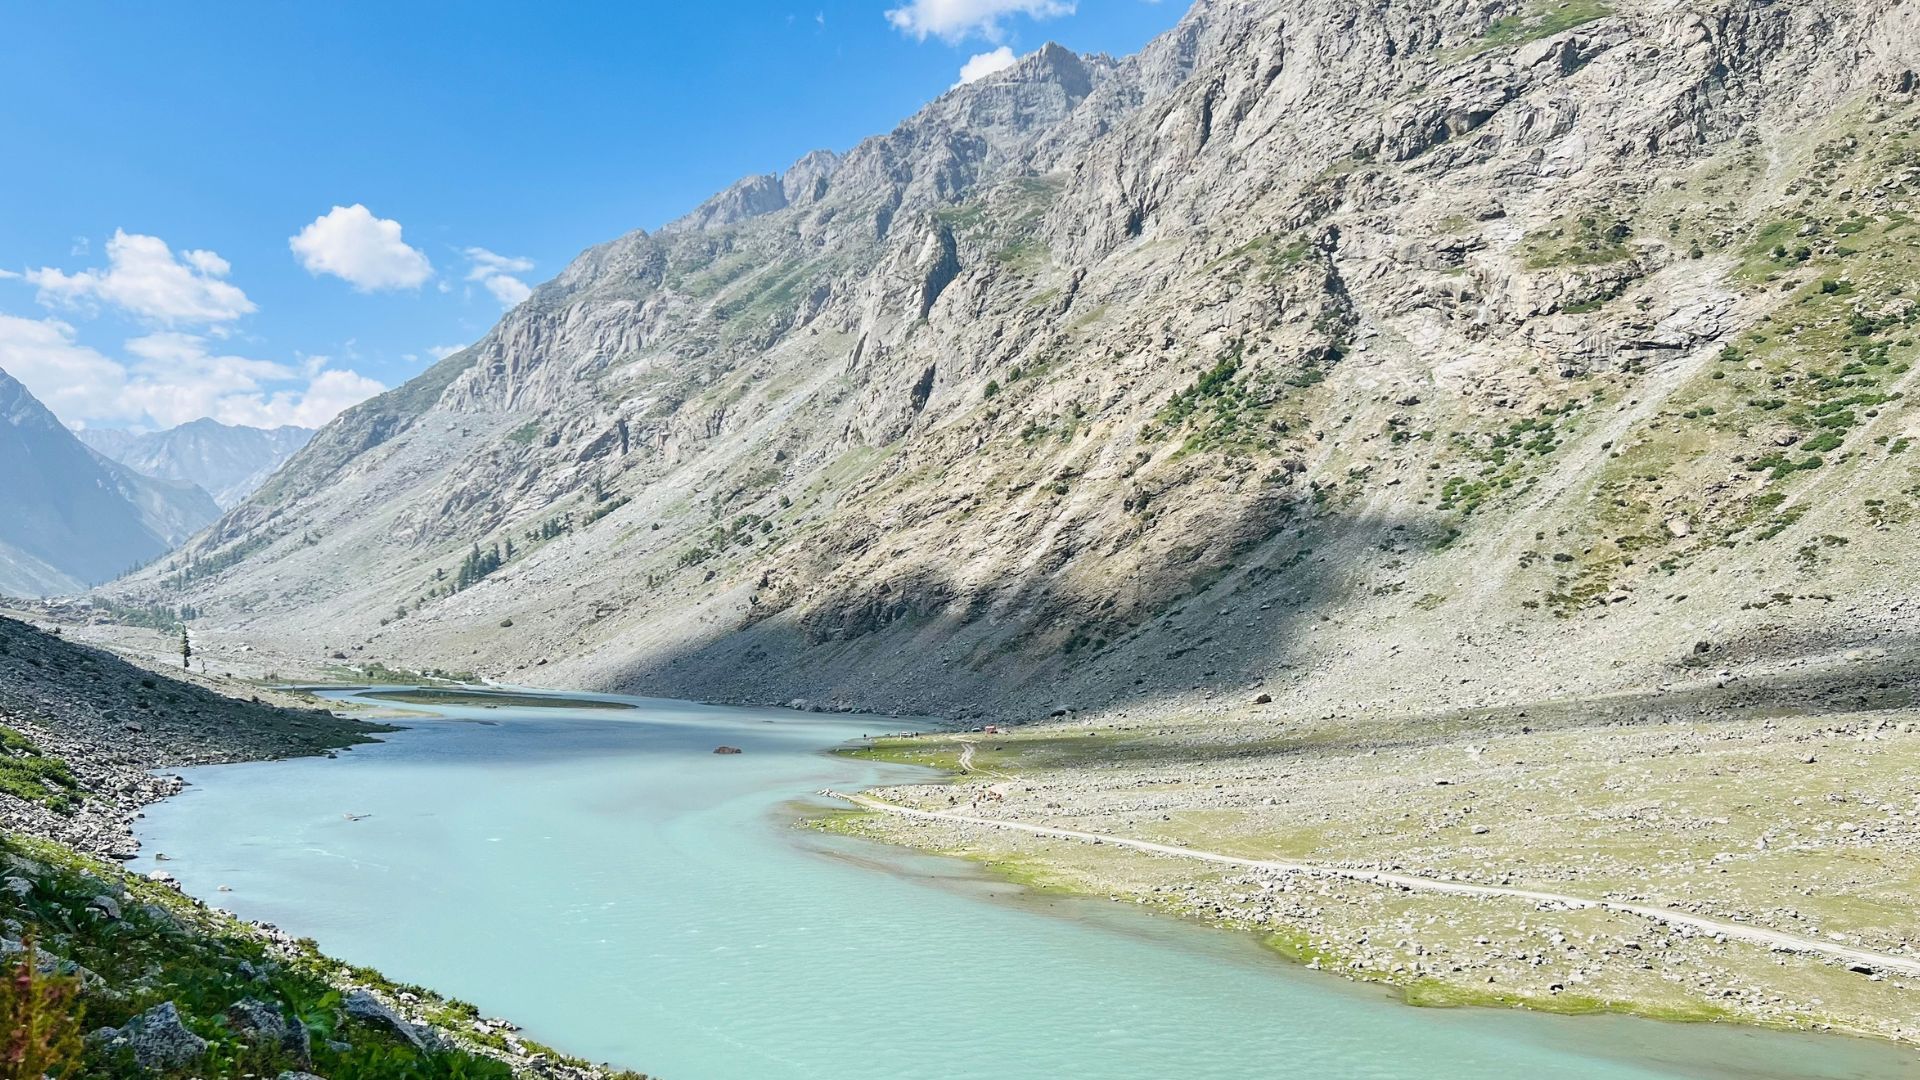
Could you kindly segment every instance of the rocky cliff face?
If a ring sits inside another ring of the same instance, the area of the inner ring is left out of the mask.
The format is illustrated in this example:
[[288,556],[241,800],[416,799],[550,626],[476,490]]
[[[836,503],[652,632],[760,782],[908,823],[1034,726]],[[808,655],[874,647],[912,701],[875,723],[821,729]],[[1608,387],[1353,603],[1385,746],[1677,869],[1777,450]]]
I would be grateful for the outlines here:
[[312,437],[312,429],[289,426],[267,429],[222,424],[211,419],[202,419],[161,431],[139,434],[111,429],[88,429],[77,433],[81,440],[99,453],[125,465],[146,477],[195,485],[208,493],[221,508],[232,508],[259,487],[272,473]]
[[161,555],[217,517],[220,511],[206,494],[193,485],[149,479],[88,449],[19,383],[0,370],[0,594],[31,596],[79,592]]
[[949,92],[890,134],[738,184],[658,234],[634,233],[588,251],[466,353],[340,419],[190,552],[126,584],[312,649],[356,643],[370,655],[533,682],[923,709],[1072,706],[1263,685],[1278,696],[1443,700],[1656,682],[1677,666],[1866,644],[1910,621],[1911,590],[1897,584],[1920,495],[1909,392],[1915,358],[1920,8],[1887,0],[1794,4],[1597,2],[1353,6],[1206,0],[1140,55],[1117,61],[1047,47],[1005,72]]

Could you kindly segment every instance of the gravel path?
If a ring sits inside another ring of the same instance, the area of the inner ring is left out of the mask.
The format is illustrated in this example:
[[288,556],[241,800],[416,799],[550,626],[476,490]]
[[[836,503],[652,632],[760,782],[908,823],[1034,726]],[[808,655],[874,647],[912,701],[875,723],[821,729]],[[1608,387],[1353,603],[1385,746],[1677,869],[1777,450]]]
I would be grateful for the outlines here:
[[1520,888],[1446,881],[1406,874],[1284,860],[1256,859],[1105,834],[903,806],[868,795],[842,793],[829,789],[821,793],[872,810],[917,818],[1025,832],[1038,836],[1120,846],[1146,852],[1245,868],[1348,879],[1412,891],[1483,897],[1508,897],[1575,908],[1614,911],[1758,945],[1777,951],[1819,955],[1879,972],[1895,972],[1911,976],[1920,975],[1920,959],[1864,950],[1835,943],[1659,907]]

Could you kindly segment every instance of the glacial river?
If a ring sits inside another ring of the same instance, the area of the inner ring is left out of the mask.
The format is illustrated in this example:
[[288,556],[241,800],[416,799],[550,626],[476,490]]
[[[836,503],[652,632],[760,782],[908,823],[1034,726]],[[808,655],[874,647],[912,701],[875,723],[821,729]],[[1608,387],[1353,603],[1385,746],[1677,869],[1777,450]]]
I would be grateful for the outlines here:
[[1562,1018],[1502,1010],[1405,1008],[1382,991],[1286,965],[1250,940],[1104,902],[1039,897],[986,880],[970,866],[793,828],[791,805],[826,785],[846,790],[925,774],[825,754],[848,739],[900,726],[884,720],[622,698],[637,709],[440,707],[384,742],[326,758],[187,769],[188,790],[146,811],[139,870],[165,865],[196,897],[318,940],[329,953],[471,1001],[565,1051],[678,1080],[1218,1080],[1271,1077],[1434,1080],[1501,1078],[1880,1078],[1920,1074],[1914,1054],[1862,1041],[1608,1017]]

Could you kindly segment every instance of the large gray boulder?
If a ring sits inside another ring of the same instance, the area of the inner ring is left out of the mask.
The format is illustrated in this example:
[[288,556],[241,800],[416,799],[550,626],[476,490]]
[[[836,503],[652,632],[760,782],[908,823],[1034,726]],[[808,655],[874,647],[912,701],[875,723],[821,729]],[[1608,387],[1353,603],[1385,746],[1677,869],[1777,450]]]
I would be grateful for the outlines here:
[[420,1050],[429,1050],[430,1046],[416,1027],[396,1014],[384,1002],[365,989],[355,989],[348,992],[343,1001],[343,1008],[348,1017],[391,1032],[399,1036]]
[[248,997],[229,1006],[225,1015],[228,1025],[241,1039],[255,1046],[277,1047],[291,1056],[302,1066],[311,1062],[311,1046],[309,1032],[297,1019],[289,1018],[278,1005]]
[[160,1070],[181,1068],[197,1060],[206,1053],[209,1043],[186,1027],[174,1003],[169,1001],[155,1006],[129,1020],[119,1031],[117,1042],[123,1041],[132,1051],[135,1061],[143,1068]]

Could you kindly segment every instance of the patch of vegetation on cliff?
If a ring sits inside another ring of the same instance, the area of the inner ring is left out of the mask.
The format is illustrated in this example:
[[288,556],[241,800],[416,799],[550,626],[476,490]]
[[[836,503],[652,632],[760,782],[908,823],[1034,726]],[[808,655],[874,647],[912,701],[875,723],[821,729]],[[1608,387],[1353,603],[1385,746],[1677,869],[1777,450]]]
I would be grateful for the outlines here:
[[[1465,430],[1447,433],[1447,444],[1459,460],[1455,470],[1432,469],[1437,509],[1467,517],[1488,502],[1511,492],[1524,491],[1538,481],[1536,471],[1564,445],[1587,402],[1571,398],[1558,405],[1542,408],[1535,414],[1488,431]],[[1395,441],[1402,441],[1400,432],[1394,432]]]
[[1530,269],[1542,269],[1607,265],[1623,261],[1632,256],[1626,242],[1633,236],[1633,228],[1628,221],[1609,212],[1596,210],[1528,236],[1525,245],[1525,264]]
[[1477,41],[1452,51],[1450,59],[1464,59],[1490,50],[1514,46],[1551,36],[1612,14],[1614,8],[1600,0],[1559,0],[1559,2],[1534,3],[1519,12],[1496,19]]
[[1784,536],[1821,504],[1821,495],[1844,483],[1866,494],[1861,513],[1874,528],[1888,520],[1904,482],[1894,458],[1911,423],[1910,373],[1920,356],[1920,305],[1910,286],[1920,272],[1920,231],[1902,201],[1920,192],[1920,149],[1910,144],[1911,106],[1870,119],[1856,111],[1837,118],[1827,137],[1807,148],[1807,174],[1792,184],[1793,210],[1755,215],[1727,248],[1740,259],[1733,280],[1773,293],[1772,311],[1734,337],[1659,409],[1610,451],[1587,521],[1559,544],[1568,555],[1545,602],[1561,616],[1604,603],[1632,575],[1669,573],[1719,550],[1744,545],[1791,544],[1804,553],[1791,563],[1802,576],[1816,573],[1845,541],[1843,523],[1827,522],[1819,536]]
[[246,538],[227,548],[207,555],[198,554],[200,549],[189,553],[184,563],[172,563],[177,570],[162,579],[161,585],[171,589],[182,589],[196,581],[215,576],[271,545],[279,537],[271,533],[261,533]]
[[1285,370],[1251,361],[1242,343],[1234,342],[1217,353],[1213,365],[1200,374],[1193,383],[1174,395],[1141,434],[1144,441],[1156,441],[1163,433],[1186,432],[1180,450],[1182,454],[1210,451],[1241,452],[1271,452],[1294,426],[1299,417],[1283,416],[1280,408],[1325,379],[1326,369],[1344,355],[1337,329],[1333,329],[1326,347],[1300,359]]
[[0,791],[27,801],[40,803],[61,811],[67,811],[79,805],[83,798],[78,782],[63,760],[45,754],[35,742],[11,728],[0,725]]

